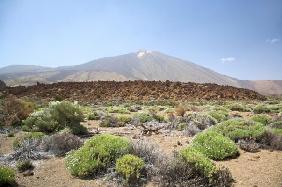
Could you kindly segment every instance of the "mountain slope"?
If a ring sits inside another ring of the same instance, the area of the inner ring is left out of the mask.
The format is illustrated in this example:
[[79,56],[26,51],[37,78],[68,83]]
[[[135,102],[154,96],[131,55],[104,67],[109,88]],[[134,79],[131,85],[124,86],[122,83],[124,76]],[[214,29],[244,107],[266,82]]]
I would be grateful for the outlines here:
[[[214,83],[222,85],[228,85],[238,87],[250,88],[264,94],[282,94],[282,87],[281,83],[253,81],[241,81],[237,79],[220,74],[209,69],[190,62],[166,55],[159,52],[142,50],[137,52],[113,57],[108,57],[94,60],[84,64],[73,66],[67,66],[55,68],[51,68],[38,66],[11,66],[0,68],[0,79],[4,80],[9,85],[31,85],[37,82],[49,83],[61,81],[81,81],[104,80],[114,80],[118,81],[133,80],[166,80],[186,82],[209,83]],[[270,84],[275,86],[268,88]],[[271,93],[267,91],[271,89]]]

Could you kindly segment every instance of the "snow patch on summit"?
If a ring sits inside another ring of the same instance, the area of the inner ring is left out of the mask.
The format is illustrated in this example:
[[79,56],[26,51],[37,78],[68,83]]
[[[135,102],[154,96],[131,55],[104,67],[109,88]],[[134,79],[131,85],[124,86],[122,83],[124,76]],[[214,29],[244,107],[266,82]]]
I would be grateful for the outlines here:
[[151,52],[153,51],[141,50],[137,52],[137,57],[140,58],[144,57],[145,55],[153,53]]

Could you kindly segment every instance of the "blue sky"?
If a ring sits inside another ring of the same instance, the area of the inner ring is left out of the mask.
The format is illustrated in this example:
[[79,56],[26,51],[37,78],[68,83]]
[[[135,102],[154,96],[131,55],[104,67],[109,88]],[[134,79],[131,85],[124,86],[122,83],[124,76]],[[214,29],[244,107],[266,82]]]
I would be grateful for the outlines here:
[[118,55],[136,51],[142,49],[155,50],[199,64],[221,73],[241,79],[282,79],[282,0],[148,0],[49,0],[0,0],[0,67],[15,64],[31,64],[49,66],[73,65],[83,63],[101,57]]

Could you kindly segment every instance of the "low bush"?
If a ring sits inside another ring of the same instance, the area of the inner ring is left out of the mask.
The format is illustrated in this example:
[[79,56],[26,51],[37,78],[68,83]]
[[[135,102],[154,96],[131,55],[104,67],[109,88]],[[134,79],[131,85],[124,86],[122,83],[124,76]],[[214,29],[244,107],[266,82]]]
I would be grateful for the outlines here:
[[154,164],[157,162],[158,162],[159,157],[161,154],[161,153],[157,145],[153,144],[147,140],[139,140],[134,142],[133,141],[132,148],[132,154],[136,155],[143,159],[146,163],[150,164]]
[[117,118],[119,122],[121,125],[121,126],[125,126],[125,124],[127,124],[131,122],[132,120],[131,116],[130,115],[122,114],[121,115],[117,115]]
[[227,120],[228,118],[228,112],[221,110],[215,110],[208,113],[208,115],[209,115],[216,119],[218,121],[216,122],[221,122]]
[[256,114],[267,113],[271,112],[271,109],[266,105],[260,105],[262,104],[258,105],[253,109],[254,114],[255,113]]
[[194,136],[195,134],[204,130],[216,124],[218,122],[214,118],[206,114],[197,113],[193,113],[191,114],[185,115],[181,120],[182,123],[186,123],[186,125],[184,129],[185,133],[190,136]]
[[44,133],[40,132],[30,132],[20,137],[18,137],[15,139],[14,139],[13,143],[13,147],[15,150],[21,147],[23,142],[27,140],[38,140],[40,141],[45,135]]
[[256,139],[260,139],[264,133],[265,131],[265,127],[263,124],[254,122],[252,121],[248,121],[241,119],[232,119],[225,121],[218,124],[211,129],[213,130],[224,135],[224,136],[228,137],[236,142],[240,139],[247,139],[251,138]]
[[20,142],[20,146],[14,148],[15,150],[9,157],[13,160],[27,160],[31,159],[34,160],[41,159],[46,157],[46,155],[42,154],[41,155],[40,147],[41,139],[24,139],[24,140]]
[[140,124],[141,123],[145,123],[151,121],[155,120],[154,119],[150,114],[146,113],[138,113],[134,115],[132,119],[133,124],[136,125]]
[[126,114],[130,114],[130,110],[129,112],[126,108],[118,106],[115,106],[107,108],[107,110],[109,113],[113,113]]
[[270,127],[275,128],[282,129],[282,120],[278,120],[280,121],[271,122],[273,123],[269,124]]
[[117,159],[116,164],[116,171],[117,173],[122,175],[128,183],[136,183],[138,180],[141,174],[141,170],[143,169],[145,165],[143,160],[140,158],[136,156],[129,154],[127,154],[121,157],[122,158]]
[[186,111],[185,111],[184,107],[180,106],[179,106],[175,108],[175,114],[178,116],[184,116],[184,115]]
[[230,110],[235,111],[243,112],[247,112],[251,111],[249,107],[248,109],[245,105],[238,103],[234,103],[228,106]]
[[202,153],[209,158],[215,160],[223,160],[223,159],[237,156],[239,153],[238,149],[234,142],[231,139],[213,131],[207,131],[199,133],[195,138],[194,138],[192,143],[192,147],[196,149]]
[[33,102],[29,101],[26,101],[22,99],[20,99],[14,96],[8,96],[8,97],[4,99],[3,108],[4,120],[4,124],[7,125],[20,125],[22,120],[26,119],[30,113],[32,113],[36,107],[36,106]]
[[13,169],[6,166],[1,166],[0,164],[0,186],[14,186],[16,184],[15,175],[15,171]]
[[195,168],[194,164],[189,163],[187,162],[182,158],[178,156],[174,157],[168,157],[164,159],[163,160],[158,168],[159,172],[157,174],[161,176],[160,181],[160,186],[170,187],[173,186],[209,186],[209,178],[205,177],[202,173]]
[[250,117],[252,118],[249,118],[253,121],[261,123],[261,124],[266,125],[271,121],[271,117],[269,115],[263,114],[256,114]]
[[252,139],[249,140],[239,140],[238,143],[239,147],[243,150],[249,152],[258,152],[260,147],[261,146]]
[[38,131],[46,133],[51,133],[57,131],[60,127],[60,125],[58,123],[52,116],[49,109],[42,109],[42,110],[32,113],[27,119],[23,121],[23,130],[28,131]]
[[117,158],[125,154],[129,153],[131,149],[131,145],[128,139],[112,135],[105,134],[101,135],[98,135],[92,138],[85,142],[83,146],[77,150],[69,152],[65,158],[65,162],[67,167],[70,171],[72,175],[79,177],[84,177],[92,175],[96,175],[104,171],[107,167],[115,162]]
[[282,136],[282,129],[280,128],[273,128],[270,130],[274,133],[273,134],[279,135],[277,136]]
[[84,126],[80,125],[80,122],[83,121],[84,117],[80,109],[79,105],[74,104],[70,102],[65,101],[61,102],[50,102],[49,107],[33,113],[25,120],[24,121],[25,129],[29,131],[39,131],[48,133],[52,133],[63,129],[67,127],[71,129],[72,133],[79,135],[80,134],[86,134],[87,130]]
[[42,149],[45,151],[51,152],[51,153],[56,155],[57,156],[62,156],[66,154],[68,152],[72,150],[78,149],[82,144],[82,140],[77,136],[72,134],[69,132],[60,132],[53,135],[43,138],[41,145],[41,149]]
[[90,120],[99,120],[101,116],[100,116],[98,112],[95,111],[93,112],[87,116],[87,119]]
[[108,115],[106,117],[105,115],[102,119],[101,117],[101,121],[99,125],[101,127],[119,127],[124,126],[124,123],[121,123],[116,116]]
[[259,142],[261,144],[266,148],[268,148],[278,150],[282,150],[282,136],[277,134],[274,131],[273,133],[273,129],[267,129],[263,135]]
[[186,162],[191,164],[195,166],[196,169],[209,178],[215,173],[217,169],[215,164],[208,158],[202,153],[193,147],[189,147],[184,149],[180,151],[180,153],[183,158]]
[[24,171],[33,169],[34,167],[31,161],[29,160],[21,160],[17,162],[16,166],[18,171],[20,172],[24,172]]

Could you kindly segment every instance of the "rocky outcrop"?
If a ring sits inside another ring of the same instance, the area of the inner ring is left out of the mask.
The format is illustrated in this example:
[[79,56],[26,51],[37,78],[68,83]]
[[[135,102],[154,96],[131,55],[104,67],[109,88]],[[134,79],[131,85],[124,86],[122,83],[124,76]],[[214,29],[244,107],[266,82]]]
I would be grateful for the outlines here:
[[6,89],[6,85],[4,81],[0,80],[0,91],[2,91]]
[[143,100],[147,101],[154,100],[173,100],[177,101],[186,100],[202,99],[209,100],[242,100],[253,99],[262,100],[266,98],[254,91],[252,91],[247,89],[237,88],[229,86],[222,86],[214,84],[183,83],[179,82],[163,81],[127,81],[123,82],[109,81],[95,81],[91,82],[64,82],[49,84],[42,84],[26,87],[9,87],[8,92],[19,97],[32,95],[38,97],[38,98],[51,99],[58,97],[71,100],[75,100],[83,102],[94,102],[118,100],[122,101],[131,100]]

